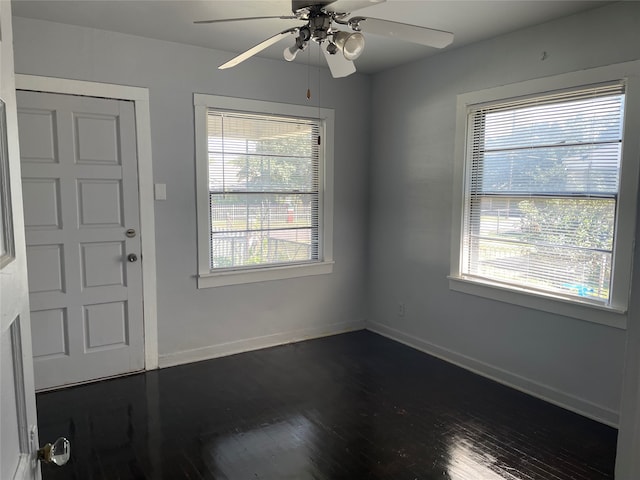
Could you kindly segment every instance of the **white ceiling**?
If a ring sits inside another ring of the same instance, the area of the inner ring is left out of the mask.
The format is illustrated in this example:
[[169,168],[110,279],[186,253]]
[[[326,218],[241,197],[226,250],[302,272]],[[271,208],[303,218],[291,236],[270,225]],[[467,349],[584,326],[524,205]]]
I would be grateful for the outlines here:
[[[291,1],[285,0],[13,0],[13,15],[107,30],[228,51],[230,58],[284,29],[299,25],[301,21],[272,19],[219,24],[195,25],[194,20],[231,18],[251,16],[291,15]],[[447,50],[606,4],[612,0],[455,0],[443,1],[421,0],[388,0],[384,3],[374,4],[356,11],[360,15],[396,21],[453,32],[456,37]],[[356,63],[359,72],[374,73],[437,53],[437,49],[367,34],[365,51]],[[283,41],[263,51],[259,56],[283,60],[282,51],[293,42],[293,36],[286,36]],[[297,57],[296,62],[317,64],[320,59],[317,48],[311,48]],[[338,5],[349,2],[338,0]]]

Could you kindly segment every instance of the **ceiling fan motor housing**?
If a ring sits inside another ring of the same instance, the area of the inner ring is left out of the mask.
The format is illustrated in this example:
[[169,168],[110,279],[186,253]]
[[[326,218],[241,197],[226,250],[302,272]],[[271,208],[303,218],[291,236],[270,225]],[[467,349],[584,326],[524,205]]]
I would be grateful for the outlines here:
[[319,10],[330,4],[335,2],[335,0],[318,0],[311,2],[308,0],[292,0],[292,12],[296,15],[300,14],[305,10],[315,7]]
[[324,12],[313,12],[311,18],[310,16],[308,25],[311,31],[311,38],[315,41],[320,43],[326,39],[330,28],[331,27],[332,19],[330,15]]

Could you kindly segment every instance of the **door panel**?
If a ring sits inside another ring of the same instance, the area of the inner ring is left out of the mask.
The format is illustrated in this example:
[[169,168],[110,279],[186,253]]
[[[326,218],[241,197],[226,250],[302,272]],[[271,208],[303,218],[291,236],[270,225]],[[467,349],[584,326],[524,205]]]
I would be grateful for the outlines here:
[[121,202],[122,194],[121,182],[118,180],[102,180],[78,179],[78,194],[79,222],[80,228],[107,227],[116,227],[123,226],[123,215]]
[[90,351],[112,349],[127,345],[127,340],[129,328],[127,314],[127,309],[126,302],[110,302],[110,303],[87,305],[83,307],[83,314],[85,338],[85,350]]
[[30,203],[25,205],[25,226],[32,230],[60,230],[62,226],[60,208],[60,183],[58,179],[28,178],[23,177],[23,195],[31,199]]
[[58,308],[54,309],[36,311],[31,313],[32,344],[33,356],[42,359],[61,357],[68,355],[69,349],[69,341],[67,312],[67,308]]
[[14,77],[10,2],[0,1],[0,234],[0,479],[5,480],[38,480],[40,476],[39,465],[35,458],[38,439],[36,424],[36,411],[32,369],[26,256],[20,171]]
[[[4,332],[1,338],[0,350],[1,354],[0,361],[1,372],[2,378],[15,378],[15,381],[3,386],[1,398],[3,415],[2,424],[2,435],[1,439],[2,445],[10,444],[18,440],[18,444],[24,444],[24,440],[20,438],[22,433],[19,427],[19,422],[15,420],[24,416],[18,406],[18,398],[16,394],[20,387],[23,387],[23,374],[19,365],[15,365],[14,358],[18,352],[16,341],[19,341],[19,335],[16,335],[16,329],[19,324],[19,319],[16,319],[8,330]],[[9,471],[14,471],[18,467],[19,457],[13,449],[4,449],[0,449],[2,465],[10,465]],[[5,414],[8,421],[5,423]]]
[[56,154],[54,132],[55,125],[53,112],[45,110],[23,110],[18,119],[18,125],[19,131],[23,130],[33,132],[34,141],[30,142],[22,142],[20,146],[22,158],[22,162],[47,163],[59,163]]
[[57,292],[63,292],[64,279],[63,272],[63,268],[62,245],[57,244],[51,245],[35,245],[27,247],[27,255],[30,260],[37,268],[34,269],[35,274],[29,277],[29,291],[34,293]]
[[85,290],[90,288],[112,286],[126,286],[125,280],[126,276],[125,264],[121,261],[125,257],[124,242],[113,242],[93,242],[81,243],[81,262],[82,288]]
[[33,347],[36,389],[44,389],[142,370],[144,362],[141,274],[141,263],[127,261],[127,256],[132,253],[140,257],[140,239],[126,237],[125,230],[132,228],[139,232],[139,216],[134,106],[133,102],[39,92],[17,91],[21,153],[30,295],[33,329]]
[[120,157],[118,153],[118,125],[116,117],[105,117],[85,115],[75,115],[78,145],[77,152],[77,164],[103,164],[120,165]]

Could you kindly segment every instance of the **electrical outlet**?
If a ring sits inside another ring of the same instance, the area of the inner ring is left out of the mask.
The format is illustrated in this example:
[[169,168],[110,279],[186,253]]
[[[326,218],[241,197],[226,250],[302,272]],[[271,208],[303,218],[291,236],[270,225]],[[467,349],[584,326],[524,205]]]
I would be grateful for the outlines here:
[[405,303],[401,302],[399,302],[398,305],[397,313],[399,317],[404,317],[405,313]]

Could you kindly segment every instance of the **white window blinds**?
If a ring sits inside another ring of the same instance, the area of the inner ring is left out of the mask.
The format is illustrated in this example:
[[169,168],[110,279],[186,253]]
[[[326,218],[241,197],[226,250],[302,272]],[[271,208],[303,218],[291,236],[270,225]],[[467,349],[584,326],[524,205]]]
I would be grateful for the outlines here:
[[567,297],[578,297],[609,305],[612,275],[624,110],[624,84],[617,83],[475,107],[469,110],[467,168],[461,266],[464,275]]
[[209,205],[210,209],[210,269],[217,269],[311,262],[320,260],[319,230],[321,129],[320,120],[207,109],[207,116]]

